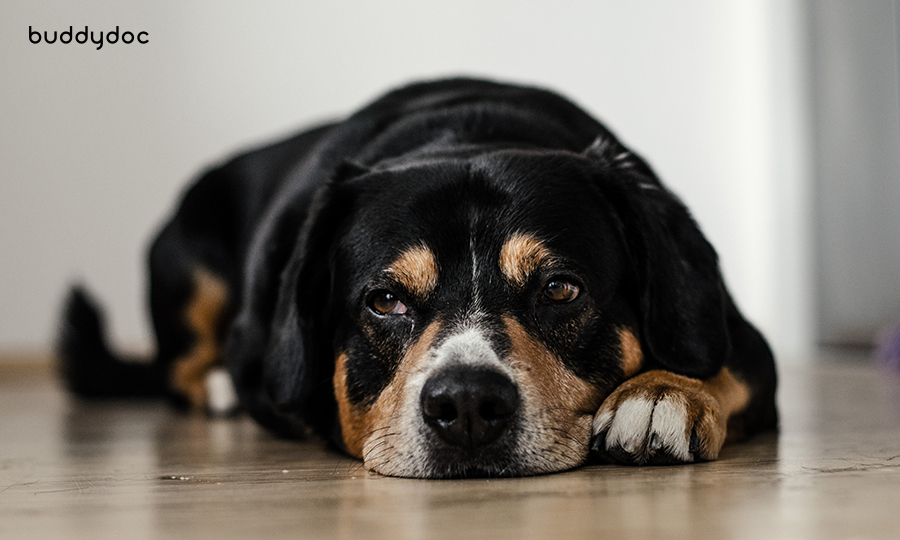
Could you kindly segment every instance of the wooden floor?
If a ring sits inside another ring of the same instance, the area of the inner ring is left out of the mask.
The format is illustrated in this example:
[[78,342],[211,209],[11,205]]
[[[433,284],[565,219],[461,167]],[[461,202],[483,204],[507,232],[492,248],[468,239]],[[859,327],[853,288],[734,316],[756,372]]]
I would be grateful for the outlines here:
[[864,363],[829,362],[812,369],[782,369],[782,432],[726,449],[718,462],[685,466],[651,467],[592,466],[565,473],[531,478],[496,480],[425,481],[386,478],[364,471],[358,462],[326,451],[318,444],[275,440],[246,419],[216,420],[176,414],[160,403],[87,403],[73,400],[59,390],[52,372],[46,368],[0,366],[0,539],[97,539],[363,538],[367,539],[490,538],[765,539],[900,538],[900,377],[881,374]]

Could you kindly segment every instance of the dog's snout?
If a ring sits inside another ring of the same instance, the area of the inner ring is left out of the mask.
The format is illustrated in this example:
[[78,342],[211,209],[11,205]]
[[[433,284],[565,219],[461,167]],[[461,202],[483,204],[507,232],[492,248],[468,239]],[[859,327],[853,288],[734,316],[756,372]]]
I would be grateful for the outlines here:
[[449,444],[469,448],[484,446],[498,439],[509,426],[519,404],[518,391],[514,382],[503,374],[489,368],[465,366],[456,366],[442,370],[429,378],[421,392],[421,409],[426,424],[432,428],[440,438]]

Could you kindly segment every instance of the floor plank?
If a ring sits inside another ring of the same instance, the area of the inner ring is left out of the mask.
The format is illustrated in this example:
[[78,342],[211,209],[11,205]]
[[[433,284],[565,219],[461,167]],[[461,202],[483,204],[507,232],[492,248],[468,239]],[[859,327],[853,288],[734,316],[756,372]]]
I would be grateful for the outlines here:
[[142,539],[321,538],[413,539],[470,538],[692,538],[807,538],[900,538],[900,377],[880,373],[863,362],[828,362],[815,367],[783,369],[780,396],[782,432],[723,450],[722,459],[714,463],[665,467],[592,466],[565,473],[530,478],[427,481],[386,478],[364,471],[358,462],[328,451],[315,442],[289,442],[273,438],[246,419],[218,420],[179,414],[156,402],[85,402],[72,399],[59,389],[53,370],[39,364],[15,367],[0,362],[0,538]]

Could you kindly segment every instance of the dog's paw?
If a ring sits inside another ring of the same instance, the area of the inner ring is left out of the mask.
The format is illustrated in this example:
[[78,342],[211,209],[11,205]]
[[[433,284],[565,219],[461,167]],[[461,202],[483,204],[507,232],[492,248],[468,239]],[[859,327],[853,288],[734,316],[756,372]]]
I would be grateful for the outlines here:
[[239,406],[239,400],[231,378],[227,371],[221,367],[212,368],[206,375],[205,380],[205,386],[207,399],[206,404],[206,410],[210,415],[221,417],[234,415],[237,411]]
[[705,389],[701,381],[664,371],[649,371],[624,382],[604,401],[593,420],[591,448],[596,457],[604,461],[631,464],[665,464],[712,460],[716,459],[725,439],[727,418],[719,402]]

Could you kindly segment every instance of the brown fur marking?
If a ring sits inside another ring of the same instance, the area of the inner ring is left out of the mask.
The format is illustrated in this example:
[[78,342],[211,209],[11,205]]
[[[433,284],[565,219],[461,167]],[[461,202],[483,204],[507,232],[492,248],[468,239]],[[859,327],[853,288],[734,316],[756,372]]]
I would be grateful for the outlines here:
[[710,397],[718,406],[717,414],[704,414],[702,402],[694,401],[688,401],[688,418],[699,419],[697,431],[700,442],[700,447],[698,453],[703,459],[716,459],[722,446],[729,436],[727,427],[729,418],[742,410],[748,405],[750,398],[750,390],[748,386],[736,379],[727,367],[723,367],[718,374],[711,378],[703,381],[700,385],[700,391]]
[[622,355],[621,361],[623,372],[626,378],[631,378],[639,372],[643,364],[643,353],[639,341],[629,329],[623,327],[619,329],[620,347]]
[[205,383],[207,373],[219,362],[220,356],[218,330],[222,315],[228,302],[229,292],[225,281],[204,268],[197,268],[194,272],[194,294],[184,310],[184,320],[193,333],[194,342],[188,353],[174,361],[170,375],[170,383],[173,389],[187,398],[192,407],[199,409],[205,407],[207,399]]
[[410,292],[422,298],[427,298],[438,284],[438,266],[434,253],[426,245],[416,245],[403,252],[387,269],[388,274],[400,283]]
[[500,251],[499,264],[504,277],[512,284],[518,287],[524,286],[529,276],[541,266],[552,261],[552,254],[542,241],[527,233],[516,232],[505,242]]
[[717,375],[703,382],[702,388],[715,398],[721,405],[724,413],[728,417],[740,412],[749,404],[751,393],[748,385],[738,380],[730,371],[727,367],[723,367]]
[[514,371],[519,390],[531,411],[528,415],[532,426],[539,426],[539,437],[530,443],[538,448],[555,448],[555,462],[547,470],[556,470],[577,466],[587,457],[593,417],[605,396],[605,392],[581,379],[568,370],[557,357],[522,327],[520,323],[512,317],[506,316],[503,321],[512,346],[508,359]]
[[370,438],[386,435],[385,430],[398,415],[403,405],[409,377],[423,368],[421,362],[425,357],[441,325],[439,322],[434,322],[425,329],[420,337],[407,350],[403,356],[393,379],[381,393],[375,403],[368,407],[353,406],[347,397],[346,374],[347,355],[341,352],[338,357],[333,381],[339,410],[343,441],[349,453],[357,458],[364,459],[364,452]]
[[348,356],[345,352],[340,352],[337,357],[333,381],[338,408],[343,441],[348,452],[357,457],[361,457],[361,450],[366,430],[364,424],[364,411],[351,405],[348,398],[346,364]]
[[717,375],[703,381],[662,370],[654,370],[646,372],[624,383],[620,388],[634,387],[629,395],[621,397],[620,402],[627,398],[639,393],[652,394],[652,389],[658,388],[662,390],[673,388],[687,393],[694,392],[702,392],[718,402],[722,412],[727,417],[739,412],[749,403],[750,395],[749,387],[734,376],[727,367],[723,367]]
[[560,412],[585,418],[590,421],[602,401],[601,391],[596,387],[579,378],[567,369],[556,356],[526,331],[518,321],[509,316],[504,316],[503,321],[512,345],[510,363],[514,370],[523,373],[528,380],[519,383],[520,390],[534,389],[538,394],[539,405],[553,412],[555,416],[562,418]]

